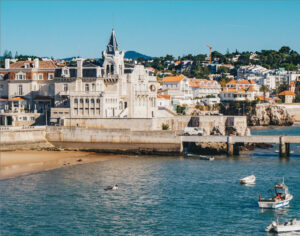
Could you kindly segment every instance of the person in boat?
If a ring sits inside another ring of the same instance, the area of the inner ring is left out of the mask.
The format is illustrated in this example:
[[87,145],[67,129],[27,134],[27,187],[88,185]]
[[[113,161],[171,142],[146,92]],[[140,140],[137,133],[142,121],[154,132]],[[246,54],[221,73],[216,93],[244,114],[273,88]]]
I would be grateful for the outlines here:
[[281,194],[279,193],[278,192],[277,197],[280,201],[281,199]]

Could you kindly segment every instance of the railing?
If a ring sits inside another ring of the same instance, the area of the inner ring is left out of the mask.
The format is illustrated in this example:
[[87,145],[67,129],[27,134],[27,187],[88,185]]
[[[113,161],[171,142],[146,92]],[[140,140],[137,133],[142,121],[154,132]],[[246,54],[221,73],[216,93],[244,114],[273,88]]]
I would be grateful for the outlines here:
[[4,127],[0,127],[0,131],[13,131],[28,130],[46,130],[46,126],[16,126],[12,127],[6,126]]

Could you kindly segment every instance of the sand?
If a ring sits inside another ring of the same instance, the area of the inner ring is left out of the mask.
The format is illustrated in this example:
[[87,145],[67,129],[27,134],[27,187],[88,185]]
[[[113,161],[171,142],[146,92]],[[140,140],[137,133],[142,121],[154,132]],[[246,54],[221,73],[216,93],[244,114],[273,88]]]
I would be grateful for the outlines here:
[[16,177],[33,173],[72,165],[83,164],[91,162],[96,162],[110,160],[121,157],[121,155],[100,154],[96,153],[85,152],[75,151],[35,151],[30,150],[26,151],[18,151],[0,152],[0,180]]

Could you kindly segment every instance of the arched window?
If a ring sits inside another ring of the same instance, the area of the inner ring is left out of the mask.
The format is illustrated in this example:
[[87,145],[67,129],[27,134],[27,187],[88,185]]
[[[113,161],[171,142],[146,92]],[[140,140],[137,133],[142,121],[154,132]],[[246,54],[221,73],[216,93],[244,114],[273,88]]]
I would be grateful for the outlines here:
[[99,104],[100,103],[100,99],[97,99],[97,103]]
[[95,102],[95,100],[93,99],[91,99],[91,103],[94,104]]
[[74,103],[78,103],[78,99],[76,97],[74,100]]
[[111,65],[111,74],[114,74],[114,67],[115,66]]
[[89,99],[86,99],[85,102],[88,103],[89,103]]
[[110,73],[109,69],[109,65],[107,65],[106,68],[106,74],[109,74]]
[[83,103],[83,99],[80,99],[80,103]]
[[96,91],[96,86],[93,82],[92,87],[92,91]]

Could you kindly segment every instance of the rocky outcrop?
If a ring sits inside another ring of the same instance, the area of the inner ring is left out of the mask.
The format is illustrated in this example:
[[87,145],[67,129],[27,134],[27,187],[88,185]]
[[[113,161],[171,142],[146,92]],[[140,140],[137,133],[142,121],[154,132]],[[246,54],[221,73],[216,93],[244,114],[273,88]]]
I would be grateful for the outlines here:
[[289,113],[285,107],[277,105],[265,104],[258,104],[252,111],[252,112],[247,115],[248,125],[251,126],[266,126],[270,125],[279,126],[288,126],[293,124],[294,123],[294,119]]

